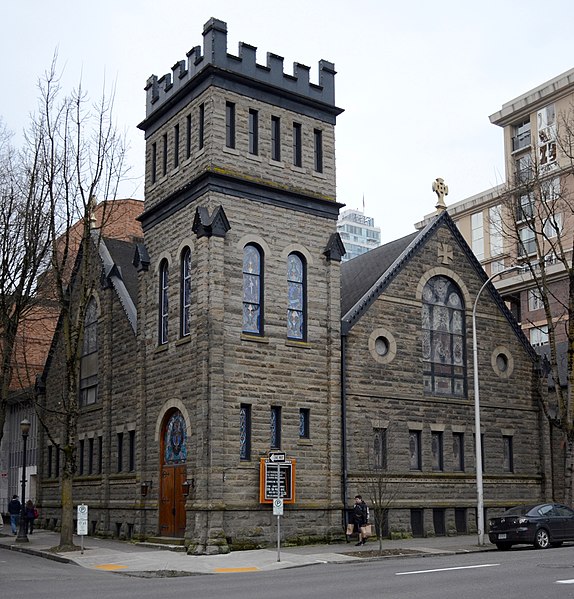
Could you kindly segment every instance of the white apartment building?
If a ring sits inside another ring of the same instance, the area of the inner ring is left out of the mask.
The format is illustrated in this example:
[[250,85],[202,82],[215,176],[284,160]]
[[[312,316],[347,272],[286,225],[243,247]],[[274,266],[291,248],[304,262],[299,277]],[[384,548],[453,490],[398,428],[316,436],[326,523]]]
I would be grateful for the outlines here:
[[337,229],[346,249],[346,253],[341,260],[347,261],[371,250],[381,245],[381,233],[380,228],[375,226],[374,218],[365,215],[363,211],[348,209],[340,213],[337,225]]

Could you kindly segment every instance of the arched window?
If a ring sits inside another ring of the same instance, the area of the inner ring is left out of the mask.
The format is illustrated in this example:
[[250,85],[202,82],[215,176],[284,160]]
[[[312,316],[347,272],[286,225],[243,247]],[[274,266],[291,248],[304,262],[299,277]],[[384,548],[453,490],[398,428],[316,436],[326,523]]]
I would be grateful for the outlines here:
[[257,245],[250,244],[244,247],[243,260],[243,332],[262,335],[263,333],[263,252]]
[[190,335],[190,317],[191,295],[191,250],[187,247],[182,251],[181,258],[181,266],[180,283],[181,287],[180,292],[180,336],[183,337]]
[[443,276],[435,276],[427,282],[423,290],[422,323],[422,348],[424,391],[429,394],[448,395],[461,397],[466,395],[466,371],[464,311],[463,297],[459,289],[453,281]]
[[80,406],[95,404],[97,400],[98,380],[98,363],[97,304],[94,298],[91,298],[87,305],[84,320],[84,334],[81,359],[80,364]]
[[287,271],[288,293],[287,326],[287,337],[291,339],[302,340],[306,339],[306,266],[302,257],[298,253],[293,253],[288,256]]
[[167,260],[163,260],[160,265],[159,274],[159,333],[158,338],[159,344],[165,344],[168,340],[168,285],[169,269]]

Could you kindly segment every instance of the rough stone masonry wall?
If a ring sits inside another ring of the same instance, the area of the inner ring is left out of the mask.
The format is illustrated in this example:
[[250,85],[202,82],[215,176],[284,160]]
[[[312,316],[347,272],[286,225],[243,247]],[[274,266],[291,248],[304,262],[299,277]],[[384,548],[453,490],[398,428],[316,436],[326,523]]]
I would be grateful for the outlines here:
[[[440,230],[408,264],[351,330],[348,340],[347,378],[349,385],[347,400],[351,495],[360,491],[368,472],[373,428],[387,428],[388,458],[388,478],[396,492],[390,518],[390,530],[410,530],[410,523],[405,519],[410,508],[426,509],[425,526],[428,533],[432,532],[431,508],[447,508],[447,528],[454,526],[454,507],[474,509],[476,492],[474,457],[474,405],[472,380],[472,303],[482,283],[464,254],[453,241],[446,228]],[[533,394],[532,361],[486,290],[479,301],[477,318],[481,399],[481,425],[484,436],[484,476],[485,504],[488,508],[533,500],[543,497],[539,409]],[[452,278],[466,289],[466,330],[467,398],[436,397],[424,395],[421,353],[421,300],[415,296],[417,289],[433,274],[450,274]],[[389,363],[380,363],[369,349],[369,337],[383,334],[382,330],[396,340],[396,356]],[[422,471],[409,470],[409,430],[421,431]],[[465,472],[454,472],[451,434],[455,432],[464,432]],[[432,470],[431,431],[443,432],[444,468],[440,473]],[[509,378],[500,377],[492,367],[492,357],[502,347],[513,358],[513,372]],[[513,434],[514,450],[514,473],[502,472],[502,434]],[[437,255],[439,242],[450,244],[455,255],[451,266],[443,266]]]

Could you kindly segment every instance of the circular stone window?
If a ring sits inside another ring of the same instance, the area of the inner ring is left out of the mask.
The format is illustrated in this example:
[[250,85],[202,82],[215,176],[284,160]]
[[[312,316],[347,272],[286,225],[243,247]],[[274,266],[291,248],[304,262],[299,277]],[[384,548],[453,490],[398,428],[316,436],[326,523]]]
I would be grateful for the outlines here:
[[500,372],[506,372],[508,368],[508,358],[505,354],[501,353],[496,356],[496,363],[497,367]]
[[397,347],[396,342],[392,334],[387,330],[383,328],[378,328],[371,333],[368,342],[368,348],[373,358],[378,362],[386,364],[392,361],[396,355]]
[[493,369],[498,376],[502,378],[509,378],[513,372],[514,364],[513,358],[509,350],[505,347],[499,346],[494,349],[491,356],[491,364]]
[[375,350],[378,355],[382,357],[388,354],[389,350],[389,341],[385,336],[380,336],[375,339]]

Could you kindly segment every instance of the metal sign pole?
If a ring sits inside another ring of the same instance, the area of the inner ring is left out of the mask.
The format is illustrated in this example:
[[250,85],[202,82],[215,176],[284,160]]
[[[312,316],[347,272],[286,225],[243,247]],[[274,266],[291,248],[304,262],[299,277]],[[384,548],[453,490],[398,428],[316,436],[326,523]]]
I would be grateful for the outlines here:
[[[281,562],[280,555],[280,520],[281,516],[279,514],[277,517],[277,562]],[[277,466],[277,498],[279,499],[281,498],[280,487],[280,464],[278,461]]]

